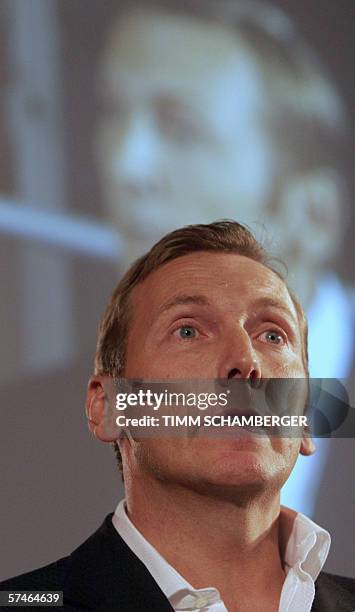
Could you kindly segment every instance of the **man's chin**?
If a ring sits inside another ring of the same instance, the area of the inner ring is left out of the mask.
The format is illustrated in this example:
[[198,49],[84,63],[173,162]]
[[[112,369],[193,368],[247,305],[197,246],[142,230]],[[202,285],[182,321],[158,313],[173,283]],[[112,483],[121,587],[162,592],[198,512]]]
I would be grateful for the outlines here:
[[247,474],[237,473],[225,473],[216,474],[207,478],[191,483],[191,489],[196,493],[214,499],[214,501],[229,502],[241,506],[249,505],[253,499],[259,499],[265,496],[270,497],[270,494],[274,489],[275,495],[278,494],[278,486],[270,487],[270,480],[266,475],[251,473]]
[[250,492],[259,492],[275,490],[280,490],[289,474],[288,466],[280,462],[280,458],[275,452],[267,438],[252,437],[238,437],[231,440],[208,440],[206,465],[209,473],[206,478],[212,487],[226,487],[227,491],[234,489],[236,494]]

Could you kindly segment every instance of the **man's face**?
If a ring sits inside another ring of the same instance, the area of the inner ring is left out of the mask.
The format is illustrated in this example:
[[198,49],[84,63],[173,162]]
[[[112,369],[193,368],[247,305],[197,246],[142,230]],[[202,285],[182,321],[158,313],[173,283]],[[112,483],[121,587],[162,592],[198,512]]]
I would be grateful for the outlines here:
[[243,222],[261,221],[265,203],[268,199],[274,173],[274,160],[262,122],[262,104],[263,94],[257,70],[245,45],[223,26],[158,12],[139,12],[123,18],[113,30],[103,58],[99,84],[99,94],[103,102],[96,146],[104,197],[111,218],[129,240],[139,241],[142,252],[167,231],[184,224],[210,221],[223,217],[237,218]]
[[[285,285],[271,270],[248,258],[233,254],[200,252],[184,256],[165,264],[151,274],[133,290],[131,297],[132,317],[128,336],[126,368],[124,374],[125,378],[162,379],[196,378],[211,379],[234,377],[247,378],[295,378],[306,377],[302,359],[302,344],[296,311]],[[170,439],[145,439],[134,442],[129,451],[138,470],[177,483],[189,483],[193,488],[206,487],[263,487],[279,489],[287,478],[296,460],[300,447],[300,440],[276,437],[208,439],[195,436]]]

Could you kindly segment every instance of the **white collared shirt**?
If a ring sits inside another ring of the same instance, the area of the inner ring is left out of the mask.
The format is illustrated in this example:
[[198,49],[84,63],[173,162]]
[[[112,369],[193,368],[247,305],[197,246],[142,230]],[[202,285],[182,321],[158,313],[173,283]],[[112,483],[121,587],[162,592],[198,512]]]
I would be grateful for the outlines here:
[[[279,612],[310,612],[315,593],[314,583],[320,572],[328,555],[330,544],[330,534],[305,516],[299,513],[295,515],[291,532],[285,549],[284,567],[287,575],[281,593]],[[138,558],[142,561],[176,612],[184,610],[200,610],[211,612],[228,612],[217,589],[213,587],[201,589],[196,589],[190,584],[170,565],[136,528],[127,516],[125,509],[125,500],[121,500],[111,521],[121,537]],[[281,513],[289,513],[288,509],[282,508]]]

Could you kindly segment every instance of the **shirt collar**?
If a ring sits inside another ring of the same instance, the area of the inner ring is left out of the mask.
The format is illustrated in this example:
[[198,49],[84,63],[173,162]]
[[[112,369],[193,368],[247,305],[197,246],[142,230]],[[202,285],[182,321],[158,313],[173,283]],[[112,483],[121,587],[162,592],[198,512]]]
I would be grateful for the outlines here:
[[281,530],[283,531],[285,546],[283,558],[285,570],[292,568],[297,571],[306,573],[315,581],[324,565],[328,555],[331,541],[330,534],[324,529],[303,514],[282,506],[280,514],[281,522]]

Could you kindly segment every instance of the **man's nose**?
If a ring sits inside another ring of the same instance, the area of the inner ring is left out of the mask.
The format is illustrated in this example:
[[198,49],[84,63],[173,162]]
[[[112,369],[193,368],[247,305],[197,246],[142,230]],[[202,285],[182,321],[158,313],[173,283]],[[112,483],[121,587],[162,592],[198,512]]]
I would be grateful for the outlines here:
[[247,331],[243,328],[239,326],[231,330],[223,346],[222,357],[220,367],[219,377],[231,379],[234,378],[241,378],[255,380],[260,379],[262,375],[260,361],[253,344],[252,339]]
[[150,191],[155,192],[162,187],[161,164],[161,144],[155,127],[152,120],[148,116],[132,113],[131,118],[127,121],[127,125],[122,131],[121,138],[115,142],[113,154],[111,160],[112,165],[111,170],[118,183],[134,194],[139,195],[141,191]]

